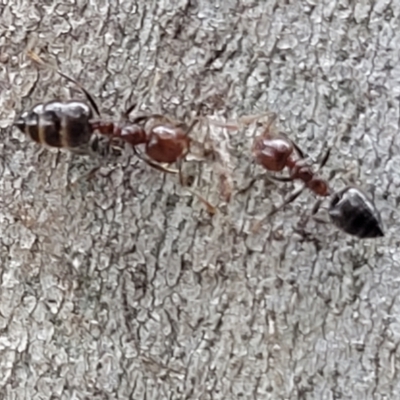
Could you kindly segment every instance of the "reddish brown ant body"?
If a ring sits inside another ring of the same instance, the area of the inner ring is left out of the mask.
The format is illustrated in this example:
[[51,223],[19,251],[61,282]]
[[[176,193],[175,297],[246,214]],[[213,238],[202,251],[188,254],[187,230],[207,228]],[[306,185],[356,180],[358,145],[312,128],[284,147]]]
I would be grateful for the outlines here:
[[[310,166],[306,163],[302,150],[290,140],[281,134],[276,134],[272,132],[270,128],[272,121],[268,125],[261,136],[256,137],[254,141],[252,151],[255,158],[256,162],[263,166],[266,170],[276,172],[282,171],[287,167],[290,172],[290,177],[281,179],[277,178],[274,179],[289,181],[300,180],[304,182],[305,186],[319,196],[327,196],[331,195],[329,186],[327,182],[315,174]],[[321,167],[326,163],[329,153],[322,160]]]
[[[334,192],[330,187],[328,182],[319,176],[304,159],[304,155],[300,148],[284,134],[275,132],[271,127],[276,118],[275,114],[266,126],[262,134],[254,139],[252,150],[255,161],[268,171],[279,172],[288,167],[290,175],[285,178],[274,177],[273,180],[286,181],[300,180],[304,183],[304,187],[295,193],[279,207],[272,211],[269,216],[275,213],[299,196],[305,187],[309,189],[318,196],[325,197],[332,196],[328,212],[333,223],[346,233],[362,238],[372,238],[384,236],[381,218],[374,204],[363,191],[350,185],[338,192]],[[324,166],[330,154],[328,150],[320,165],[320,169]]]
[[[137,155],[152,167],[164,172],[175,173],[179,172],[180,182],[184,184],[181,172],[181,163],[190,150],[191,139],[188,135],[198,121],[196,118],[188,128],[184,123],[175,121],[163,115],[155,114],[138,116],[132,120],[127,119],[129,115],[135,107],[135,104],[123,113],[123,119],[119,122],[106,121],[101,118],[98,106],[89,92],[75,80],[56,69],[58,74],[79,87],[86,97],[88,103],[81,101],[52,101],[35,105],[32,109],[23,113],[13,124],[37,143],[57,148],[65,148],[71,151],[82,154],[90,152],[90,145],[95,133],[107,137],[112,141],[119,139],[130,145]],[[195,195],[204,203],[211,214],[216,212],[215,208],[200,195],[186,187],[188,191]],[[34,61],[42,65],[46,65],[38,55],[32,52],[28,52],[28,56]],[[179,163],[179,170],[170,170],[161,164]],[[147,157],[143,157],[137,150],[138,145],[143,145]],[[93,118],[95,113],[98,118]]]

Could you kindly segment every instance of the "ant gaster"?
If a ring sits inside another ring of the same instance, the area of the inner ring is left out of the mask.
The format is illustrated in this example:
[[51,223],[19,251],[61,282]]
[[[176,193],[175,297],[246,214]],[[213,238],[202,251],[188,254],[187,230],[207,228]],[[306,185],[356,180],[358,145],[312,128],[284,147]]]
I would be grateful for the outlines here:
[[380,215],[373,202],[358,188],[352,186],[348,186],[340,191],[334,193],[332,196],[329,209],[329,214],[332,221],[337,227],[350,234],[362,238],[372,238],[384,236],[383,230],[383,226]]
[[[181,172],[181,163],[190,150],[191,139],[188,135],[199,120],[195,119],[188,128],[184,123],[175,121],[163,115],[157,114],[138,116],[132,120],[128,119],[129,115],[137,105],[135,104],[126,110],[120,122],[107,121],[102,119],[98,107],[91,94],[77,81],[55,68],[58,74],[79,87],[84,94],[89,104],[82,101],[52,101],[35,105],[31,110],[24,112],[13,124],[33,140],[40,144],[58,148],[65,148],[77,153],[84,154],[88,152],[94,133],[98,133],[113,140],[119,139],[131,146],[137,156],[153,167],[164,172],[179,173],[180,183],[185,184]],[[217,209],[200,195],[186,187],[188,191],[195,195],[204,203],[211,214],[215,213]],[[45,63],[36,53],[29,51],[28,56],[37,63],[54,69]],[[179,164],[179,171],[169,169],[161,164]],[[144,145],[146,157],[137,151],[137,145]],[[94,118],[93,111],[97,115],[97,119]]]
[[93,133],[93,128],[90,121],[93,117],[93,113],[91,107],[85,103],[80,101],[69,101],[65,102],[55,101],[37,104],[30,110],[23,113],[14,123],[20,130],[37,143],[51,147],[60,148],[66,148],[78,153],[85,153]]
[[[271,127],[276,118],[275,114],[264,128],[263,133],[254,140],[252,151],[255,161],[269,171],[278,172],[288,168],[290,175],[285,178],[274,177],[273,180],[287,181],[301,180],[305,186],[317,195],[323,197],[332,196],[329,208],[329,214],[332,221],[338,228],[351,235],[361,238],[372,238],[384,236],[381,218],[373,202],[368,198],[366,194],[356,187],[349,186],[338,192],[333,192],[327,181],[318,176],[307,163],[301,150],[297,145],[283,134],[274,132]],[[305,187],[296,192],[280,207],[272,211],[269,215],[273,214],[298,197]],[[320,169],[324,166],[329,156],[329,150],[321,162]]]

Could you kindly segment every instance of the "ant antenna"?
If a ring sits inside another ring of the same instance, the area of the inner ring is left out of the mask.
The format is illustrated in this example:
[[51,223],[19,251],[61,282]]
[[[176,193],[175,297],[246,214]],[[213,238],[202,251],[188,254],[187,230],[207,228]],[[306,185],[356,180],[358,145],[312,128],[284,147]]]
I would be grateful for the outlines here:
[[89,102],[93,108],[93,109],[100,118],[100,114],[99,109],[93,97],[78,81],[67,75],[61,71],[57,68],[43,61],[40,56],[31,50],[30,49],[27,53],[28,57],[33,61],[40,65],[44,66],[54,71],[64,78],[68,81],[74,84],[82,91]]

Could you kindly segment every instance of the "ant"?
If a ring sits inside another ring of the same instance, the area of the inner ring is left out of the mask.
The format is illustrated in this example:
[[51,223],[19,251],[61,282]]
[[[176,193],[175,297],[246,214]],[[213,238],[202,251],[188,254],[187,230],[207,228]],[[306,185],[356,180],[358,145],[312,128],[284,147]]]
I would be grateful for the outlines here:
[[[338,228],[351,235],[361,238],[374,238],[384,236],[381,218],[374,204],[363,191],[353,186],[347,186],[343,190],[335,192],[331,189],[328,182],[319,176],[306,161],[303,151],[291,140],[285,134],[275,132],[272,126],[278,116],[274,113],[269,122],[264,125],[262,134],[255,138],[252,147],[252,153],[255,161],[268,171],[275,172],[280,172],[287,168],[290,175],[286,177],[272,177],[273,180],[288,182],[298,180],[303,182],[304,186],[287,199],[281,206],[273,210],[267,217],[271,216],[293,201],[307,188],[320,197],[326,197],[331,196],[328,212],[332,221]],[[319,169],[323,168],[329,158],[330,150],[328,150],[322,160]],[[312,212],[314,213],[319,209],[317,208]]]
[[[130,106],[123,114],[123,119],[119,122],[106,121],[101,118],[99,108],[91,94],[77,81],[59,70],[48,65],[33,51],[29,51],[28,56],[35,62],[53,69],[61,76],[78,87],[84,94],[88,102],[73,100],[64,102],[60,101],[51,101],[35,105],[32,109],[23,113],[13,124],[37,143],[57,148],[65,148],[78,154],[87,154],[93,142],[94,133],[98,133],[104,137],[108,137],[113,141],[119,139],[131,146],[137,156],[154,168],[169,173],[179,173],[180,184],[185,185],[181,170],[181,164],[190,150],[191,139],[188,135],[199,121],[198,117],[188,127],[183,123],[175,121],[164,115],[154,114],[139,116],[130,121],[129,116],[137,104]],[[187,190],[199,198],[206,206],[210,214],[215,214],[216,208],[200,195],[186,187]],[[162,165],[176,163],[179,167],[178,171],[169,169]],[[137,149],[137,145],[144,145],[146,158]],[[95,112],[97,119],[93,118]]]

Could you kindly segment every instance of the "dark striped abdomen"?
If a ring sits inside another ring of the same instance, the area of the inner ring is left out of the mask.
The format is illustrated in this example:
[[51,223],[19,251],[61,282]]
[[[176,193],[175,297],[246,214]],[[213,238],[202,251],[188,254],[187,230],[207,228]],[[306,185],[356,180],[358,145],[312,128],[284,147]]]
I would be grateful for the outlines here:
[[92,129],[90,123],[92,116],[92,110],[86,103],[79,101],[70,101],[66,102],[52,101],[51,102],[38,104],[30,110],[21,115],[14,125],[33,140],[38,143],[58,148],[68,148],[72,149],[86,145],[89,141],[92,134]]
[[380,215],[373,202],[366,195],[366,194],[356,187],[348,186],[342,190],[333,194],[329,209],[329,214],[333,223],[345,232],[351,235],[361,238],[374,238],[384,236],[382,223]]

